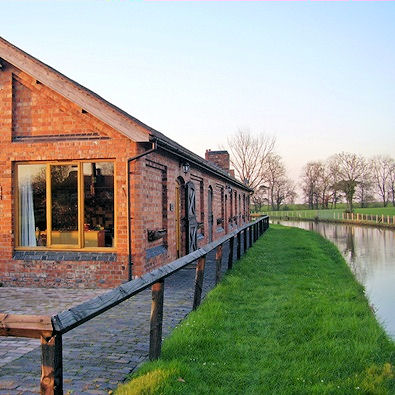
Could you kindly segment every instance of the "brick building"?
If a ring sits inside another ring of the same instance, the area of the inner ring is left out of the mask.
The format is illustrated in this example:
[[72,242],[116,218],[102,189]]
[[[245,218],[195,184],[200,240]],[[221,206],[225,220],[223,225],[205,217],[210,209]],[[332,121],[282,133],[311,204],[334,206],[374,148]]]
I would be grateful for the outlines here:
[[229,156],[226,151],[207,151],[205,160],[106,101],[102,98],[0,38],[0,283],[10,286],[112,287],[184,255],[207,243],[220,237],[249,220],[249,195],[251,191],[231,175],[229,167]]

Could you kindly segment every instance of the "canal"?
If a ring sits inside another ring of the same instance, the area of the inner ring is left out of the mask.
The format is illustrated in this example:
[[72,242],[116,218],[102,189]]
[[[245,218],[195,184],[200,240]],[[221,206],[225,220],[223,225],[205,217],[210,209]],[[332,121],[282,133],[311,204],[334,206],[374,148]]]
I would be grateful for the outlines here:
[[329,223],[306,221],[283,221],[273,220],[273,222],[288,226],[293,226],[308,230],[317,232],[335,244],[343,255],[358,281],[365,287],[365,292],[371,305],[375,312],[378,319],[391,337],[395,340],[395,230],[354,225]]

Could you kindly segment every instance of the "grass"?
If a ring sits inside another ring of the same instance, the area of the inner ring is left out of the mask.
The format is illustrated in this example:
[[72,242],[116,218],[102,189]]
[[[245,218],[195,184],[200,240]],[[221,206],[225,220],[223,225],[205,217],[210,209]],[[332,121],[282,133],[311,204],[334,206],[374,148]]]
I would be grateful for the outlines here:
[[354,394],[395,394],[394,372],[395,344],[387,336],[376,320],[364,295],[363,288],[355,280],[336,247],[316,233],[273,225],[225,278],[220,285],[209,294],[197,312],[192,312],[164,343],[161,360],[144,364],[128,383],[119,387],[116,394]]

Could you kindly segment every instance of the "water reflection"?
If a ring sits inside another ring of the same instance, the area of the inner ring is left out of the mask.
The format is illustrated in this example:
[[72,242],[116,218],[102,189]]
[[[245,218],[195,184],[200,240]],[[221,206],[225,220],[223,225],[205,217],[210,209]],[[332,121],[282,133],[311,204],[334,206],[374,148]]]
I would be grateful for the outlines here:
[[391,337],[395,338],[395,230],[344,224],[317,223],[313,222],[297,221],[275,221],[284,225],[297,227],[308,230],[317,232],[335,244],[342,253],[354,274],[359,282],[364,285],[369,301],[376,311],[376,314],[379,320],[384,326]]

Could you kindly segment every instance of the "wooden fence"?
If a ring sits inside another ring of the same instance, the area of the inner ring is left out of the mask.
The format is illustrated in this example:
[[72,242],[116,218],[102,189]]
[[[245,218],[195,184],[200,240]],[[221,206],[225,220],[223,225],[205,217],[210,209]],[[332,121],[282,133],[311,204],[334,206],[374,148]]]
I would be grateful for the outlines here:
[[227,270],[231,269],[233,262],[233,253],[235,245],[237,259],[269,228],[269,216],[263,216],[255,221],[241,227],[228,235],[166,265],[109,291],[101,295],[53,316],[0,314],[0,336],[10,336],[36,338],[41,339],[41,377],[40,386],[41,394],[63,394],[62,335],[76,327],[114,307],[149,287],[152,287],[152,297],[150,327],[150,335],[149,358],[153,360],[158,358],[161,352],[164,284],[164,279],[186,266],[197,261],[194,288],[193,310],[197,308],[201,301],[204,272],[207,254],[216,248],[216,284],[220,281],[223,244],[229,240],[229,255],[227,259]]
[[[395,216],[382,214],[382,215],[358,213],[347,213],[339,211],[325,210],[310,211],[300,210],[294,211],[283,211],[269,212],[270,217],[273,218],[289,220],[318,220],[336,222],[346,222],[376,225],[374,224],[394,226],[395,224]],[[251,214],[251,217],[259,217],[263,214]]]

